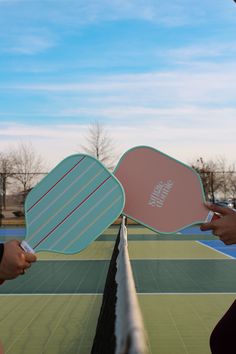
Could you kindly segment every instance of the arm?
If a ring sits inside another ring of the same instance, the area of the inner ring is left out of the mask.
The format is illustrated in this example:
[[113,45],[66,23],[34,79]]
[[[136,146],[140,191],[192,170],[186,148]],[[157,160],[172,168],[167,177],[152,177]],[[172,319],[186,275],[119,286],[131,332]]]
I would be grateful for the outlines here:
[[19,275],[24,273],[25,269],[28,269],[31,265],[31,263],[36,261],[36,255],[24,252],[20,246],[20,242],[15,240],[11,241],[7,242],[3,245],[1,243],[0,252],[0,257],[2,252],[2,258],[0,264],[0,278],[1,284],[5,280],[10,279],[14,279]]
[[221,207],[217,205],[213,204],[208,204],[208,203],[205,205],[209,208],[208,209],[219,214],[220,218],[216,220],[211,221],[210,223],[206,223],[201,225],[201,230],[204,231],[211,230],[214,235],[219,237],[226,245],[235,244],[236,244],[236,214],[235,210],[225,207]]

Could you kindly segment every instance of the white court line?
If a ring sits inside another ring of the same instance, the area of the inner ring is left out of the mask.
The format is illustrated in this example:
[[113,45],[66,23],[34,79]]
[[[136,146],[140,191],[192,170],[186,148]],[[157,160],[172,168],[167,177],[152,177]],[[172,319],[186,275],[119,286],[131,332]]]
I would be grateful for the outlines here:
[[111,258],[106,258],[102,259],[98,258],[97,259],[95,258],[91,260],[91,258],[75,259],[77,258],[71,259],[57,259],[53,258],[55,259],[40,259],[36,262],[43,262],[48,261],[52,262],[53,261],[68,262],[72,261],[76,262],[76,261],[80,262],[84,261],[88,262],[88,261],[92,262],[90,261],[106,261],[106,262],[111,260]]
[[216,249],[215,248],[205,244],[200,241],[194,241],[196,242],[203,246],[215,251],[216,252],[217,252],[225,256],[226,256],[231,259],[235,259],[235,257],[229,255],[223,252]]
[[[195,261],[199,260],[202,261],[206,260],[217,261],[225,261],[229,259],[225,259],[219,258],[220,259],[214,258],[170,258],[130,258],[131,261],[160,261],[158,260],[165,261],[180,261],[184,260],[189,261]],[[67,256],[71,258],[69,259],[57,258],[39,259],[38,262],[45,261],[81,261],[105,261],[109,260],[110,262],[110,258],[103,259],[97,258],[92,259],[90,258],[87,259],[83,258],[84,259],[72,258],[72,260],[70,255]],[[231,258],[234,259],[236,258]]]
[[[52,296],[62,296],[60,297],[67,296],[71,296],[75,297],[80,296],[78,297],[87,296],[103,296],[103,293],[59,293],[61,294],[52,293],[44,294],[46,293],[28,294],[30,293],[24,294],[9,294],[5,293],[7,294],[0,294],[0,297],[14,297],[12,296],[19,297],[24,297],[35,296],[35,297],[39,296],[43,297]],[[236,292],[204,292],[206,293],[199,292],[181,293],[183,292],[175,293],[177,292],[169,293],[164,292],[162,293],[155,293],[157,292],[149,293],[143,293],[137,292],[137,295],[146,296],[153,296],[151,295],[160,296],[165,296],[169,295],[170,296],[177,295],[181,296],[188,295],[188,296],[195,295],[203,295],[201,296],[208,295],[236,295]]]
[[81,296],[103,296],[103,293],[59,293],[61,294],[52,293],[44,294],[46,293],[29,294],[30,293],[22,294],[12,294],[5,293],[7,294],[0,294],[0,297],[5,297],[3,296],[11,297],[15,296],[17,297],[21,297],[28,296],[26,297],[33,296],[39,296],[43,297],[50,296],[74,296],[72,297]]
[[187,295],[217,295],[236,295],[236,292],[203,292],[192,292],[187,293],[179,292],[180,293],[173,292],[165,293],[167,292],[159,293],[141,293],[137,292],[138,295],[145,295],[149,296],[153,295],[164,296],[171,295],[169,296],[176,295],[181,295],[179,296]]

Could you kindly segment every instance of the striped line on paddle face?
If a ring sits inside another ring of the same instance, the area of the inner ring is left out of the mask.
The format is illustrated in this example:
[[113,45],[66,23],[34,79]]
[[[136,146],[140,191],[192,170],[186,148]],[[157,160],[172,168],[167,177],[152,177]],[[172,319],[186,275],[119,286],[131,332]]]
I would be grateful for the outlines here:
[[43,242],[59,227],[80,207],[103,185],[112,177],[110,176],[109,176],[99,185],[82,201],[72,210],[56,225],[53,229],[49,232],[39,241],[38,242],[33,248],[34,249],[35,249]]
[[[51,208],[59,199],[65,195],[68,191],[69,190],[92,168],[93,168],[96,163],[97,162],[93,162],[91,165],[90,164],[86,170],[85,170],[71,183],[60,193],[59,193],[57,197],[53,199],[50,203],[47,204],[47,207],[43,208],[37,215],[35,218],[31,218],[29,223],[28,224],[29,228],[31,226]],[[80,189],[78,193],[74,194],[74,196],[65,204],[62,206],[64,207],[72,201],[100,174],[103,173],[101,169],[89,182]],[[60,212],[62,210],[58,209],[60,210],[52,216],[52,218]],[[35,232],[29,239],[29,240],[33,238],[35,234]],[[45,225],[44,223],[40,229],[42,229]],[[50,219],[48,219],[49,223]]]
[[[47,219],[44,223],[40,225],[40,227],[36,229],[33,233],[32,232],[28,238],[27,236],[27,242],[31,243],[31,240],[35,239],[37,235],[41,230],[45,227],[57,216],[71,203],[85,190],[86,190],[87,187],[96,180],[97,176],[98,178],[102,172],[101,170],[95,175],[94,175],[92,179],[89,179],[87,183],[83,185],[83,186],[78,192],[74,194],[72,198],[65,203],[52,215],[48,218]],[[28,224],[31,225],[31,223]]]
[[[94,209],[104,202],[104,200],[110,196],[118,187],[118,185],[116,185],[106,193],[104,194],[103,195],[101,199],[95,204],[84,214],[78,219],[76,221],[61,237],[57,238],[53,244],[51,246],[52,249],[55,249],[55,246],[63,240],[72,230],[76,228],[79,223],[80,223],[94,211]],[[118,203],[118,201],[122,198],[122,194],[117,197],[112,201],[105,210],[105,212],[101,207],[102,212],[91,222],[75,237],[64,249],[65,250],[69,248],[69,246],[75,242],[77,242],[79,238],[101,218],[105,213]]]
[[72,167],[62,176],[44,193],[36,202],[27,209],[27,212],[31,211],[49,192],[54,189],[57,184],[58,186],[58,182],[59,183],[70,173],[87,157],[85,156],[84,156]]
[[102,212],[94,219],[92,223],[88,224],[77,237],[74,241],[74,239],[69,243],[68,244],[64,249],[64,251],[70,248],[72,244],[78,241],[78,238],[82,238],[81,237],[84,233],[88,231],[88,229],[95,225],[97,221],[101,219],[104,215],[105,214],[114,206],[119,202],[122,197],[123,196],[118,196],[106,209],[102,210]]

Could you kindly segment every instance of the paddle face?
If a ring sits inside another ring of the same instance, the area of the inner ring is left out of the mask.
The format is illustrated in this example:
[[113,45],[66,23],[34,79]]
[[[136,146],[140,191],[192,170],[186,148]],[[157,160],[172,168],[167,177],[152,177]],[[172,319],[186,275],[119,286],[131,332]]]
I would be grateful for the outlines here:
[[26,242],[36,251],[53,251],[68,254],[76,253],[84,249],[93,241],[119,216],[123,209],[124,203],[124,192],[120,183],[101,163],[91,156],[76,154],[68,157],[56,166],[28,195],[25,202],[25,212],[27,228]]
[[204,193],[199,175],[191,168],[163,153],[150,147],[144,147],[140,146],[132,149],[124,154],[117,166],[114,173],[123,186],[125,193],[125,205],[123,214],[130,218],[155,231],[162,233],[172,233],[191,225],[204,222],[210,213],[204,205]]

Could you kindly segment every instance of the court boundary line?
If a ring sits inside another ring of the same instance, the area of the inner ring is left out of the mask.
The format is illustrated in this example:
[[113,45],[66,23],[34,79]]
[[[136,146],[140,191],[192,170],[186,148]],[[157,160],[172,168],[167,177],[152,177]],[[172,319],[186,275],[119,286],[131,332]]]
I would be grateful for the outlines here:
[[9,293],[11,294],[6,293],[4,294],[0,294],[0,298],[5,296],[6,297],[10,296],[11,297],[15,296],[18,297],[22,297],[27,296],[25,297],[34,296],[42,296],[40,297],[47,296],[71,296],[75,297],[80,296],[103,296],[103,293],[58,293],[60,294],[52,293],[47,293],[49,294],[43,293],[32,293],[34,294],[27,293],[19,294]]
[[[156,261],[161,260],[172,261],[184,260],[191,261],[195,261],[199,260],[200,261],[204,260],[219,261],[235,260],[235,258],[223,253],[223,255],[227,256],[228,258],[184,258],[130,258],[131,261],[141,260],[142,261],[151,261],[155,260]],[[76,261],[80,262],[87,261],[110,261],[110,258],[102,259],[97,258],[91,259],[92,258],[86,259],[75,259],[77,258],[71,259],[64,259],[60,258],[60,259],[55,258],[51,258],[49,259],[38,259],[37,263],[38,262],[53,261],[62,261],[66,262],[71,261]]]
[[190,295],[236,295],[236,292],[205,292],[207,293],[199,292],[200,293],[195,292],[191,293],[192,292],[185,292],[187,293],[182,292],[176,293],[177,292],[169,293],[164,292],[162,293],[139,293],[138,291],[137,295],[149,295],[147,296],[155,295],[162,296],[171,295],[169,296],[175,295],[179,295],[181,296],[188,295],[192,296]]
[[227,254],[223,252],[218,250],[218,249],[215,248],[205,244],[200,241],[196,241],[198,240],[194,241],[197,242],[197,243],[202,245],[203,246],[215,251],[216,252],[217,252],[228,257],[229,258],[235,260],[236,258]]
[[[48,296],[60,296],[58,297],[69,296],[77,297],[86,296],[99,296],[99,297],[103,296],[103,293],[67,293],[55,294],[51,293],[45,294],[46,293],[28,294],[30,293],[24,294],[12,294],[14,293],[9,294],[5,293],[7,294],[0,294],[0,298],[3,297],[14,297],[12,296],[19,297],[23,297],[36,296],[34,297],[41,296],[41,297]],[[202,295],[200,296],[209,295],[236,295],[236,292],[205,292],[207,293],[199,292],[186,292],[188,293],[181,292],[175,293],[177,292],[169,293],[171,292],[165,293],[167,292],[159,293],[154,292],[152,293],[142,293],[138,292],[135,294],[143,296],[150,296],[154,295],[163,296],[169,295],[170,296],[176,295],[181,296],[188,295],[186,296],[197,295]]]

